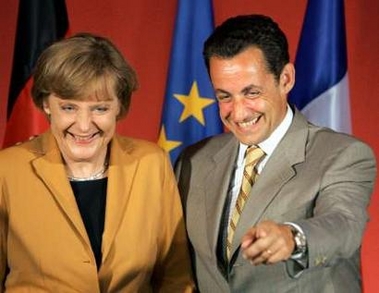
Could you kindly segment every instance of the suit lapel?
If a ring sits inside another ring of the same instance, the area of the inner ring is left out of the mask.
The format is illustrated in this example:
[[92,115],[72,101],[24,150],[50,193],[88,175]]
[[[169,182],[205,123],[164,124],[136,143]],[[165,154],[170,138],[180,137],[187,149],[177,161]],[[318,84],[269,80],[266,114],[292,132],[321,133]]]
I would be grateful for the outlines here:
[[40,139],[36,139],[36,144],[32,144],[35,148],[32,152],[42,154],[33,161],[32,164],[35,169],[37,174],[45,184],[50,191],[55,200],[61,209],[62,212],[72,224],[75,232],[87,243],[90,251],[90,242],[79,211],[76,202],[73,192],[68,179],[66,180],[61,180],[67,178],[66,172],[64,166],[58,147],[53,136],[49,133],[42,135],[42,144],[39,144]]
[[105,259],[110,250],[114,238],[122,220],[128,202],[136,171],[138,167],[138,160],[133,157],[130,153],[133,148],[133,144],[130,140],[125,144],[121,144],[119,138],[115,137],[112,141],[111,148],[110,163],[108,171],[108,182],[105,219],[103,238],[102,247],[103,259]]
[[234,168],[235,160],[238,149],[238,140],[232,139],[227,142],[223,148],[214,155],[209,163],[210,169],[204,170],[204,174],[209,174],[205,179],[207,189],[205,199],[208,237],[211,251],[214,252],[216,247],[219,233],[219,226],[222,218],[223,210],[229,187],[232,173]]
[[274,200],[284,185],[292,178],[296,175],[293,166],[304,161],[305,157],[305,149],[308,133],[307,123],[304,117],[296,109],[294,118],[290,128],[271,156],[251,191],[240,218],[235,233],[232,245],[232,254],[234,254],[240,245],[241,239],[248,229],[252,226],[258,223],[269,206]]
[[[281,189],[283,185],[295,175],[295,173],[291,166],[288,162],[279,161],[273,168],[267,168],[270,166],[266,166],[264,170],[250,192],[248,200],[246,203],[236,228],[232,246],[232,255],[240,244],[241,240],[243,236],[251,226],[256,225],[270,204],[275,198]],[[270,158],[270,160],[275,160],[274,158]]]

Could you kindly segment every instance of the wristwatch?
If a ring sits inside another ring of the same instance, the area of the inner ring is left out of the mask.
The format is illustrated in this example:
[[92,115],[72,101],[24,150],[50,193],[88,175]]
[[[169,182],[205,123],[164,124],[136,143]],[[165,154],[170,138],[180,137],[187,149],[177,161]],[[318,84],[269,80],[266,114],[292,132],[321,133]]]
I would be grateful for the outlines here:
[[307,243],[305,235],[299,230],[294,227],[295,226],[289,225],[290,226],[293,237],[295,243],[295,247],[293,252],[292,255],[302,255],[306,252],[307,248]]

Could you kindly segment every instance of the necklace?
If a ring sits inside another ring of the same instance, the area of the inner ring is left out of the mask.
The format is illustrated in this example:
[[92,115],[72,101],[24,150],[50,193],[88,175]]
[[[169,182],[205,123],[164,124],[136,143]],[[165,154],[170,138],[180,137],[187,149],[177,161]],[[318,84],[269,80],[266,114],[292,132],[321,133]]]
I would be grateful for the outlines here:
[[102,169],[98,172],[92,175],[87,177],[83,177],[67,176],[70,182],[71,181],[87,181],[99,179],[104,177],[103,176],[106,172],[108,169],[108,163],[105,163]]

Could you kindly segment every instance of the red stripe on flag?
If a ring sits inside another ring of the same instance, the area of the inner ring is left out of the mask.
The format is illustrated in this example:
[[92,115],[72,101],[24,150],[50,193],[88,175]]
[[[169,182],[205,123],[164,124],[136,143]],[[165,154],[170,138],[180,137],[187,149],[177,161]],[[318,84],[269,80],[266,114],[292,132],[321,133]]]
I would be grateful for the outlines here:
[[65,0],[44,1],[36,0],[30,0],[26,1],[20,1],[19,5],[17,25],[16,39],[14,51],[11,82],[8,99],[8,117],[3,144],[4,148],[18,142],[27,140],[31,136],[36,135],[45,131],[48,127],[48,122],[45,116],[34,104],[32,99],[30,90],[32,86],[32,72],[39,56],[45,48],[55,41],[62,39],[69,34],[69,26],[66,7]]
[[4,147],[10,146],[14,144],[19,142],[24,141],[30,137],[41,133],[47,129],[49,125],[47,120],[45,116],[34,104],[30,92],[32,84],[32,79],[29,79],[17,99],[14,105],[11,115],[8,120],[6,127],[5,136],[3,144]]

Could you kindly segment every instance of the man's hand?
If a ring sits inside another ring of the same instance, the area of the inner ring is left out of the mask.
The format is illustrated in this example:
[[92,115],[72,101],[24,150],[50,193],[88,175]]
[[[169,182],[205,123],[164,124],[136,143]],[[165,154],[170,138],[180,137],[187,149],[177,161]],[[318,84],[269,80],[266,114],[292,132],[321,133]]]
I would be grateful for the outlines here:
[[279,224],[272,221],[264,221],[249,229],[242,239],[241,248],[244,258],[250,261],[253,265],[266,264],[271,264],[286,260],[290,257],[295,247],[295,245],[290,226],[283,224]]

